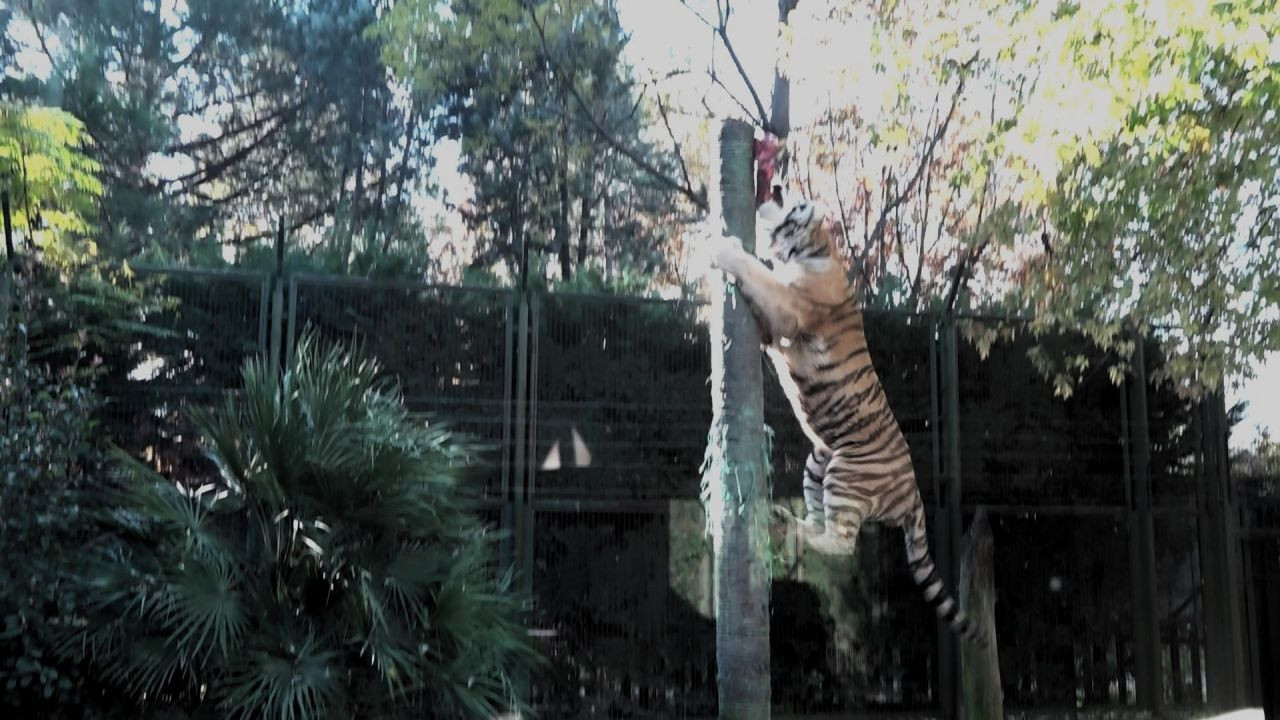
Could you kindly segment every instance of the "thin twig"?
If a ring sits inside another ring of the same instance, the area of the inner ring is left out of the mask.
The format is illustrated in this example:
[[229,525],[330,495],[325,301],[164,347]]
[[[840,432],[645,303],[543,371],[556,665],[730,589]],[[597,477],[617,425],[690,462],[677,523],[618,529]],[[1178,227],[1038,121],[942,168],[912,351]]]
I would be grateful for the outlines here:
[[683,156],[683,150],[681,144],[677,138],[670,123],[667,110],[662,98],[661,93],[655,91],[659,111],[668,134],[673,144],[680,167],[684,183],[686,187],[692,187],[692,183],[686,162]]
[[869,242],[877,242],[882,235],[890,215],[896,207],[906,200],[914,190],[923,175],[925,169],[931,162],[938,146],[944,137],[954,116],[967,79],[966,72],[978,58],[977,53],[960,66],[960,80],[951,101],[948,113],[931,138],[918,166],[907,183],[895,197],[883,207],[875,226],[869,237]]
[[553,55],[543,26],[532,7],[526,7],[532,23],[537,31],[548,62],[552,67],[564,88],[569,92],[597,135],[609,145],[646,173],[670,189],[683,195],[704,212],[709,210],[709,205],[704,192],[700,192],[671,178],[657,168],[638,153],[618,140],[605,128],[590,110],[589,106],[576,87],[561,70]]
[[725,48],[738,73],[748,90],[756,109],[753,113],[730,91],[712,70],[711,79],[725,89],[727,94],[741,107],[748,117],[754,116],[762,129],[776,135],[767,111],[757,90],[750,78],[728,35],[728,22],[732,11],[730,0],[717,0],[717,21],[714,23],[691,6],[687,0],[681,0],[682,4],[694,14],[696,18],[711,29]]

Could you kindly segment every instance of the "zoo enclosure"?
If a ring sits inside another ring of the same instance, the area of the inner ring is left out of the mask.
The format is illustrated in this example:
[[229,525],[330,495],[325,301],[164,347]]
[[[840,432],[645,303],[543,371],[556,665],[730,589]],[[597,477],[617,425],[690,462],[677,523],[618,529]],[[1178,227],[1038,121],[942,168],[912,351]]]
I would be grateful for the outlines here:
[[[357,337],[399,379],[408,405],[434,414],[488,446],[471,475],[494,522],[512,533],[503,551],[534,600],[532,627],[553,663],[530,681],[533,701],[550,717],[707,716],[715,712],[714,626],[709,548],[703,536],[698,474],[710,419],[708,341],[695,304],[592,294],[557,294],[275,273],[140,268],[138,279],[179,302],[145,319],[152,332],[137,335],[138,366],[107,381],[109,429],[117,442],[163,471],[180,476],[204,472],[197,443],[182,411],[237,391],[242,359],[257,352],[287,359],[304,326],[331,340]],[[961,529],[978,504],[991,513],[996,543],[997,626],[1007,707],[1072,710],[1171,706],[1230,708],[1261,696],[1271,650],[1261,643],[1280,527],[1270,488],[1229,482],[1223,402],[1190,403],[1149,380],[1158,364],[1152,343],[1143,343],[1133,373],[1118,387],[1100,372],[1082,379],[1070,400],[1059,400],[1025,360],[1027,333],[996,344],[985,359],[960,335],[980,327],[1019,328],[1013,320],[868,313],[867,330],[874,361],[912,450],[941,572],[954,589]],[[958,670],[952,638],[937,625],[909,579],[898,534],[865,528],[853,568],[808,556],[793,537],[775,536],[773,644],[774,705],[797,713],[869,710],[953,714]],[[798,499],[806,445],[775,383],[766,380],[767,421],[774,433],[772,482],[775,501]],[[1054,351],[1098,353],[1076,337],[1049,341]]]

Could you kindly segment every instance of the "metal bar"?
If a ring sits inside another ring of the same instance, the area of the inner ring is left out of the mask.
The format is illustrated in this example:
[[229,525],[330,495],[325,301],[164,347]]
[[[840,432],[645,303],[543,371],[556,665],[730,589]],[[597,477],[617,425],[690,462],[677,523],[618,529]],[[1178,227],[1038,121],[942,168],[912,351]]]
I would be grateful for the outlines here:
[[[176,266],[163,266],[144,263],[132,263],[128,265],[131,271],[140,275],[154,274],[159,275],[198,277],[206,278],[235,279],[258,282],[271,277],[271,273],[259,271],[230,268],[199,268]],[[118,263],[108,263],[113,269],[122,269],[124,264]]]
[[529,351],[526,368],[528,378],[527,383],[528,410],[526,420],[528,427],[528,436],[525,444],[527,477],[523,481],[526,487],[525,494],[526,505],[524,530],[525,536],[522,560],[525,571],[525,580],[524,585],[526,592],[533,594],[533,575],[535,534],[534,527],[536,515],[532,505],[537,489],[536,485],[538,465],[536,456],[538,419],[537,405],[538,345],[541,332],[541,304],[539,295],[533,292],[530,299],[530,321],[528,327],[528,338]]
[[1158,714],[1164,695],[1160,640],[1150,462],[1150,443],[1148,431],[1147,384],[1143,337],[1138,335],[1135,345],[1132,382],[1127,385],[1130,396],[1127,407],[1131,414],[1130,435],[1127,445],[1131,447],[1133,503],[1130,509],[1130,562],[1133,572],[1134,640],[1135,644],[1135,677],[1139,707]]
[[272,367],[283,369],[284,335],[284,291],[281,278],[274,276],[271,280],[273,287],[271,305],[271,318],[269,360]]
[[264,276],[261,281],[259,304],[258,340],[257,344],[259,353],[266,353],[268,346],[271,290],[271,277]]
[[[525,467],[528,456],[526,415],[527,411],[529,344],[529,293],[520,291],[517,318],[515,382],[516,387],[514,425],[515,442],[513,448],[513,480],[510,515],[511,531],[511,556],[513,560],[514,584],[530,602],[536,602],[532,592],[532,566],[525,564],[525,529],[527,525],[525,489]],[[521,671],[513,681],[515,695],[526,702],[530,700],[530,679],[527,672]]]
[[938,356],[939,350],[939,334],[941,330],[938,318],[934,317],[930,319],[929,346],[930,400],[930,424],[932,444],[933,486],[934,503],[938,503],[941,496],[941,442],[940,411],[939,407],[940,399]]
[[7,263],[12,267],[15,263],[17,257],[13,239],[10,193],[7,189],[0,194],[0,208],[2,208],[4,233]]
[[[671,511],[671,498],[653,499],[648,500],[623,498],[613,499],[593,496],[573,497],[565,497],[543,496],[533,501],[530,506],[537,512],[555,512],[574,513],[581,512],[627,514],[662,515]],[[686,500],[697,500],[697,496],[689,496]]]
[[[527,412],[529,345],[529,301],[527,293],[521,293],[518,311],[517,341],[516,386],[514,428],[513,481],[512,487],[514,556],[517,560],[516,573],[523,573],[522,561],[524,557],[524,515],[526,502],[525,493],[526,466],[528,457],[526,416]],[[521,588],[524,581],[521,577],[517,582]]]
[[1237,543],[1238,539],[1233,523],[1237,516],[1233,509],[1227,468],[1225,406],[1220,394],[1214,393],[1200,402],[1195,420],[1201,445],[1197,488],[1199,541],[1204,595],[1208,707],[1220,711],[1236,710],[1244,701],[1246,668],[1243,663],[1242,624],[1239,610],[1240,596]]
[[505,504],[510,500],[511,445],[512,423],[511,413],[513,386],[513,374],[515,370],[513,363],[515,323],[515,311],[513,303],[513,296],[509,294],[504,309],[504,363],[503,404],[501,410],[503,419],[501,449],[501,466],[500,497]]
[[453,285],[413,280],[381,279],[306,273],[290,273],[308,284],[324,286],[347,287],[356,287],[364,289],[440,291],[459,293],[491,294],[497,296],[513,293],[512,288],[502,287],[470,286]]
[[975,511],[979,506],[984,508],[989,515],[1036,515],[1062,517],[1120,517],[1126,515],[1126,508],[1115,506],[1034,505],[994,505],[961,503],[962,513]]
[[[936,553],[940,574],[951,592],[958,591],[960,537],[963,520],[961,513],[960,418],[959,405],[958,334],[954,321],[946,320],[941,327],[939,347],[940,351],[939,366],[941,371],[939,392],[943,436],[941,490],[937,498],[938,509],[935,516]],[[961,704],[959,696],[960,661],[958,644],[955,637],[946,624],[939,620],[937,626],[939,641],[939,687],[943,717],[956,718]]]
[[0,206],[2,210],[6,252],[6,261],[3,275],[0,279],[0,322],[7,323],[9,313],[16,311],[16,292],[10,292],[16,289],[15,280],[17,257],[13,241],[10,199],[9,191],[5,190],[0,196]]
[[292,363],[296,344],[297,336],[298,290],[298,282],[296,277],[290,275],[288,285],[289,289],[287,323],[285,335],[285,365]]

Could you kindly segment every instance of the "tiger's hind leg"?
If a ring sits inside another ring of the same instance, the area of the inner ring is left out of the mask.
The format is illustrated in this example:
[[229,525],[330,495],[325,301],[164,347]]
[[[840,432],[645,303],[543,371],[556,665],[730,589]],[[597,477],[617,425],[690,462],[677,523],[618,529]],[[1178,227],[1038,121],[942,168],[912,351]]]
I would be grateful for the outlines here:
[[[870,499],[857,492],[847,474],[849,469],[828,459],[826,472],[822,482],[822,504],[823,522],[819,530],[806,535],[807,543],[820,553],[831,555],[853,555],[860,527],[873,508]],[[806,502],[810,498],[806,488]]]
[[796,525],[799,532],[804,537],[823,534],[825,525],[824,496],[822,483],[831,455],[826,449],[815,446],[807,458],[803,471],[803,496],[806,510],[803,518],[799,517],[788,508],[783,506],[775,506],[776,514],[787,523]]
[[804,522],[808,529],[816,533],[821,533],[825,526],[824,494],[823,483],[831,457],[830,451],[815,446],[807,459],[803,473],[803,490],[806,509],[806,515]]

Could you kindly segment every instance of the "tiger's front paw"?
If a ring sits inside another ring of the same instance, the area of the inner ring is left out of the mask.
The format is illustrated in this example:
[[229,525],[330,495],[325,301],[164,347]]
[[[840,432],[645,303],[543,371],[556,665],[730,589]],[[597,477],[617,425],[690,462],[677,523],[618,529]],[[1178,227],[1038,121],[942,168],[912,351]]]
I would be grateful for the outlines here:
[[714,235],[707,238],[707,244],[710,255],[710,262],[712,267],[724,270],[730,267],[734,258],[739,257],[745,253],[740,238],[728,235]]
[[716,269],[725,269],[735,256],[741,255],[743,251],[741,241],[720,231],[711,230],[691,238],[687,264],[688,276],[692,278],[701,277]]

